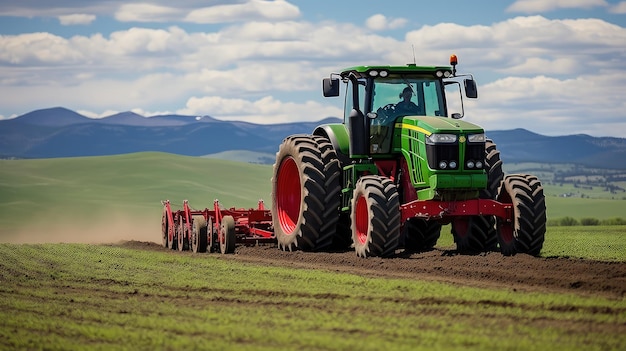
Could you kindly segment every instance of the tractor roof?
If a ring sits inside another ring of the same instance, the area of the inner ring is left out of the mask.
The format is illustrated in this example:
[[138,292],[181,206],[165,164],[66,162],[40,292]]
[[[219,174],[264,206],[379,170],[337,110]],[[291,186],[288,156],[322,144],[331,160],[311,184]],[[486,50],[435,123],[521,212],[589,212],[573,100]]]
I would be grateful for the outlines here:
[[[418,75],[422,74],[439,76],[438,71],[442,75],[447,72],[446,76],[451,75],[452,71],[452,67],[448,66],[418,66],[414,64],[409,64],[401,66],[391,66],[387,65],[373,66],[357,66],[346,68],[341,71],[340,75],[345,78],[351,73],[353,73],[359,77],[376,76],[380,75],[383,77],[392,74],[399,74]],[[381,75],[380,72],[386,72]]]

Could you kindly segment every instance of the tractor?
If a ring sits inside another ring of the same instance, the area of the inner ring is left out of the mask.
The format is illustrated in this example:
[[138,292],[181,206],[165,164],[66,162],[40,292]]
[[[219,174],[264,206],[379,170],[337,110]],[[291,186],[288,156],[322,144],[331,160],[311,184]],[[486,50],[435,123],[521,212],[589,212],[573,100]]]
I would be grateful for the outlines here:
[[320,125],[310,134],[291,135],[285,138],[279,148],[273,168],[271,221],[276,240],[281,250],[328,251],[353,249],[359,257],[392,257],[402,250],[413,252],[432,250],[440,237],[442,226],[449,223],[458,253],[473,254],[498,250],[506,256],[522,253],[538,256],[543,246],[546,227],[546,207],[542,184],[536,176],[525,174],[504,175],[499,151],[480,126],[463,120],[465,110],[462,100],[478,98],[476,83],[472,74],[457,74],[457,56],[451,55],[449,66],[419,66],[415,64],[396,66],[354,66],[330,75],[322,81],[323,95],[328,98],[340,96],[341,85],[345,84],[344,122]]

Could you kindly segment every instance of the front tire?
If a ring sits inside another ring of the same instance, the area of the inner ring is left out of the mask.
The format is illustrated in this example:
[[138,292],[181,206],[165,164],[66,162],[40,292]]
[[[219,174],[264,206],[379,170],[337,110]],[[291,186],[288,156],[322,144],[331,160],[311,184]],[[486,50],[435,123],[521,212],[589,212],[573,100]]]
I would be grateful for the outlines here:
[[362,257],[374,256],[387,257],[394,255],[399,244],[400,234],[401,215],[399,205],[399,196],[395,185],[389,178],[371,175],[362,177],[357,182],[353,193],[351,223],[353,243],[357,256]]

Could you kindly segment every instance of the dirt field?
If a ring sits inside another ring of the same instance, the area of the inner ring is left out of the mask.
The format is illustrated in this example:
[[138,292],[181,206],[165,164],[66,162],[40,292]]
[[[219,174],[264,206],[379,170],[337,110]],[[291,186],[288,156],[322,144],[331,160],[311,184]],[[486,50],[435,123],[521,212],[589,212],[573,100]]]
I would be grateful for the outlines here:
[[[238,246],[234,255],[211,254],[222,259],[242,261],[267,265],[326,270],[370,276],[388,277],[437,281],[476,287],[512,289],[516,291],[569,293],[601,296],[620,299],[626,296],[626,262],[602,262],[578,259],[560,258],[537,258],[526,255],[507,257],[495,252],[475,256],[458,254],[453,251],[440,250],[404,255],[400,252],[396,258],[358,258],[353,251],[332,253],[284,252],[270,245],[250,247]],[[127,242],[123,245],[145,249],[168,250],[155,243]]]

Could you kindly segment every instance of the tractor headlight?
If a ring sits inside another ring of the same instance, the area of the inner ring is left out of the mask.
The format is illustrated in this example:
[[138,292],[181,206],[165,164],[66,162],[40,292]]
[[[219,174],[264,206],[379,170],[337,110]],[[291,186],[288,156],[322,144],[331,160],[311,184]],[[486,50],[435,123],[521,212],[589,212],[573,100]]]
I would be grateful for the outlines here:
[[448,165],[445,161],[441,161],[439,164],[439,168],[441,169],[445,169],[449,166]]
[[468,142],[474,143],[481,142],[485,142],[486,140],[485,134],[483,133],[479,133],[481,134],[472,134],[467,136]]
[[452,169],[456,169],[457,168],[457,164],[456,161],[450,161],[449,163],[449,167]]
[[426,143],[431,145],[440,144],[455,143],[457,140],[457,135],[453,134],[432,134],[427,136],[426,137]]
[[480,161],[476,161],[476,168],[481,169],[483,168],[483,163]]
[[475,163],[474,162],[470,160],[470,162],[469,160],[466,164],[466,167],[469,169],[473,169],[475,167]]

